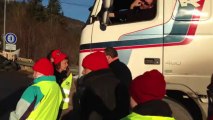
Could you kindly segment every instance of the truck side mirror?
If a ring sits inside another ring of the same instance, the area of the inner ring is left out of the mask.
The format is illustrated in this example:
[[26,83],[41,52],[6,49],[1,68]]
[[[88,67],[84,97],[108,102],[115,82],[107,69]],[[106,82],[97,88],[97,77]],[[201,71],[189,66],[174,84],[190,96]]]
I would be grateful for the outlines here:
[[87,9],[91,12],[93,8],[93,6],[92,6]]
[[103,0],[103,4],[102,8],[103,6],[102,10],[103,8],[103,13],[101,21],[100,25],[101,24],[100,28],[102,29],[100,30],[106,30],[106,26],[108,21],[108,16],[109,8],[110,8],[112,4],[112,0]]
[[108,15],[108,11],[105,11],[102,16],[102,18],[100,22],[101,22],[100,25],[100,29],[104,31],[105,30],[106,30],[107,23]]

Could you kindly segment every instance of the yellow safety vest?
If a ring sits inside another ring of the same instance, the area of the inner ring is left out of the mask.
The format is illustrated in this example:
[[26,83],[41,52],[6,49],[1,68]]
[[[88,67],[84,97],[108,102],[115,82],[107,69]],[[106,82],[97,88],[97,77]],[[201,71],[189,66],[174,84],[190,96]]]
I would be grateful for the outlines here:
[[69,106],[70,97],[69,99],[70,90],[72,85],[72,74],[71,74],[62,82],[61,86],[62,90],[64,97],[63,95],[63,100],[61,106],[62,109],[67,109]]
[[141,115],[134,112],[132,112],[132,113],[125,117],[120,120],[176,120],[174,118],[170,117],[157,116],[153,116]]

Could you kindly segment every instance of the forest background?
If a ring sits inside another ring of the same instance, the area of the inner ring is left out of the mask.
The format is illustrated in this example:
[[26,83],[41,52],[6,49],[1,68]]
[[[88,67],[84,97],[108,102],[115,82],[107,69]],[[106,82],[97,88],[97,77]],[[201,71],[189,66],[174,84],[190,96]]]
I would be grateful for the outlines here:
[[[70,60],[71,64],[78,65],[79,47],[81,30],[85,23],[81,22],[82,21],[72,19],[65,16],[63,14],[59,0],[49,0],[47,7],[42,5],[42,0],[24,0],[20,2],[13,1],[7,2],[7,7],[6,22],[5,27],[6,25],[5,33],[11,32],[17,35],[17,49],[21,49],[20,53],[20,57],[31,59],[34,61],[41,57],[45,57],[51,50],[56,49],[60,49],[68,55]],[[1,42],[3,41],[4,25],[4,0],[0,0],[0,34],[2,35],[0,38]],[[2,43],[0,46],[0,50],[2,50]]]

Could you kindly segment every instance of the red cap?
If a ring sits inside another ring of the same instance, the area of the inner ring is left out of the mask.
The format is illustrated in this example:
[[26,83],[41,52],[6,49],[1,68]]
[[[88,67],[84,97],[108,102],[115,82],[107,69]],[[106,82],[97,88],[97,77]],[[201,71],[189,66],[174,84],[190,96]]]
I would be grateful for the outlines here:
[[59,63],[66,58],[67,58],[67,55],[63,53],[59,50],[54,50],[51,55],[51,56],[54,60],[54,64],[58,64]]
[[53,67],[50,61],[46,58],[42,58],[40,59],[34,64],[33,69],[33,70],[41,73],[47,76],[53,75],[54,71]]
[[110,68],[108,66],[108,64],[105,54],[101,52],[95,52],[93,53],[92,53],[88,55],[83,59],[82,66],[91,70],[94,71],[102,69]]
[[130,88],[130,93],[133,99],[139,104],[139,103],[143,103],[152,100],[161,100],[164,96],[166,92],[166,84],[164,78],[164,76],[157,70],[152,70],[144,73],[144,74],[137,77],[133,80],[131,81]]

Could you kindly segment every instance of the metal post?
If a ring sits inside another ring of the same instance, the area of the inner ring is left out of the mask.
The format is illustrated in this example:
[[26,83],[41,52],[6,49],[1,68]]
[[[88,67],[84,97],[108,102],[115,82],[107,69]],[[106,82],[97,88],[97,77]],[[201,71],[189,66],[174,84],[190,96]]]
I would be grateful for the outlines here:
[[4,29],[3,33],[4,31],[3,36],[4,34],[3,39],[3,51],[5,51],[5,45],[6,47],[5,43],[5,39],[6,25],[6,0],[4,0]]

